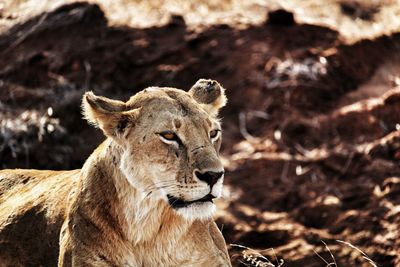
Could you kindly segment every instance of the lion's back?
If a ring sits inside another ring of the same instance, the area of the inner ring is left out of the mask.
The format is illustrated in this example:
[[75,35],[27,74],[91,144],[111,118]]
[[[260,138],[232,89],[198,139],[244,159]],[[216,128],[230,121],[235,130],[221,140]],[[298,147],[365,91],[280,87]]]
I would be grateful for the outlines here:
[[80,170],[68,171],[49,171],[27,170],[0,170],[0,267],[7,266],[57,266],[59,235],[61,226],[65,218],[66,208],[66,203],[69,195],[73,190],[79,177]]

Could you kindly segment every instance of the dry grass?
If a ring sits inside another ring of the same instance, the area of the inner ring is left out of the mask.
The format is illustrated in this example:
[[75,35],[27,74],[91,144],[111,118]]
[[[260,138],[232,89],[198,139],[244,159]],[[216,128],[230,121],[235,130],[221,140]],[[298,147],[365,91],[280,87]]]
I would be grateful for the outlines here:
[[327,245],[324,241],[320,241],[322,242],[329,253],[331,257],[332,261],[333,262],[327,262],[329,261],[325,259],[314,249],[315,254],[326,264],[326,267],[332,267],[330,266],[338,267],[337,263],[336,262],[335,258],[332,253],[328,246]]
[[[273,247],[266,250],[258,251],[242,245],[235,244],[231,244],[231,246],[237,248],[242,249],[239,261],[246,266],[251,267],[280,267],[284,265],[284,260],[278,258]],[[325,242],[321,240],[326,250],[330,254],[330,259],[325,258],[319,253],[314,249],[314,253],[323,261],[326,267],[339,267],[336,260],[334,255],[329,247]],[[360,254],[363,259],[369,263],[372,267],[378,267],[374,261],[364,252],[360,249],[354,245],[348,242],[340,240],[335,240],[341,244],[347,246],[356,251]],[[273,258],[274,259],[270,259],[262,254],[266,252],[272,252]]]
[[371,260],[369,256],[360,249],[355,246],[352,244],[351,243],[340,240],[335,240],[338,242],[345,245],[350,247],[351,248],[355,250],[361,254],[363,259],[365,259],[371,266],[376,267],[377,267],[376,263],[372,260]]
[[[231,244],[232,247],[236,247],[242,249],[243,249],[241,253],[242,259],[239,259],[240,262],[249,267],[280,267],[284,265],[284,260],[282,259],[278,259],[273,248],[261,251],[260,252],[244,246],[236,244]],[[272,251],[274,258],[273,260],[268,259],[267,257],[261,254],[261,253],[266,251]]]
[[25,164],[29,167],[29,151],[39,142],[40,144],[47,135],[63,135],[66,131],[60,124],[60,120],[56,118],[52,118],[52,108],[50,108],[44,114],[35,110],[26,110],[18,116],[11,115],[4,117],[0,120],[0,156],[4,150],[10,150],[13,158],[17,158],[19,155],[23,155],[26,161]]

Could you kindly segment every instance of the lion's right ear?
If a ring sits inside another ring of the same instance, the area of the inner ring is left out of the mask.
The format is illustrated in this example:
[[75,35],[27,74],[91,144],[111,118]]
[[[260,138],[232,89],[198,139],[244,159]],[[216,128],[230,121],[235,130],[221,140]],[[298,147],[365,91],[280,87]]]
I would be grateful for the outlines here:
[[126,136],[130,127],[134,125],[136,120],[139,113],[139,109],[128,110],[127,106],[124,102],[110,99],[103,97],[94,95],[91,91],[84,94],[82,102],[83,115],[90,123],[99,128],[103,131],[106,136],[113,138],[120,138]]
[[225,90],[218,82],[214,80],[204,79],[200,79],[195,83],[189,91],[189,93],[203,108],[207,112],[212,116],[217,116],[219,109],[226,105],[227,99],[225,94]]

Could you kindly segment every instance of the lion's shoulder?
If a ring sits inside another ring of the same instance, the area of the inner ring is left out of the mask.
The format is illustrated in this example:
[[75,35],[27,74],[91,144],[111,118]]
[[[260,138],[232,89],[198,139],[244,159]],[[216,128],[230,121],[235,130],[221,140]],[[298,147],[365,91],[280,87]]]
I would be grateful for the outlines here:
[[[7,266],[19,266],[15,263],[22,263],[22,265],[43,266],[52,266],[57,265],[59,232],[63,221],[66,215],[66,205],[68,196],[75,185],[75,182],[79,176],[79,170],[71,171],[55,171],[21,170],[18,169],[14,170],[0,170],[0,262],[5,261]],[[43,261],[44,253],[47,259]]]
[[6,169],[4,170],[0,170],[0,198],[5,200],[0,202],[6,205],[5,201],[11,197],[23,196],[27,199],[38,197],[45,195],[52,195],[56,191],[63,191],[62,189],[66,187],[71,187],[79,174],[79,170],[65,171],[32,170],[18,169],[10,170]]

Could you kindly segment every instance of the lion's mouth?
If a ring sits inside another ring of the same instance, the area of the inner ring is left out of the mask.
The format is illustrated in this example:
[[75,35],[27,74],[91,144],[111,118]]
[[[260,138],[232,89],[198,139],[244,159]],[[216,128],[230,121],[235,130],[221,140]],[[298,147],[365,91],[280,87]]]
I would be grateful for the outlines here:
[[173,196],[169,195],[167,195],[168,201],[171,206],[172,207],[176,209],[181,208],[187,207],[191,205],[192,204],[196,203],[213,202],[213,198],[217,198],[211,194],[209,194],[201,198],[196,200],[190,201],[184,201],[183,199],[177,198]]

